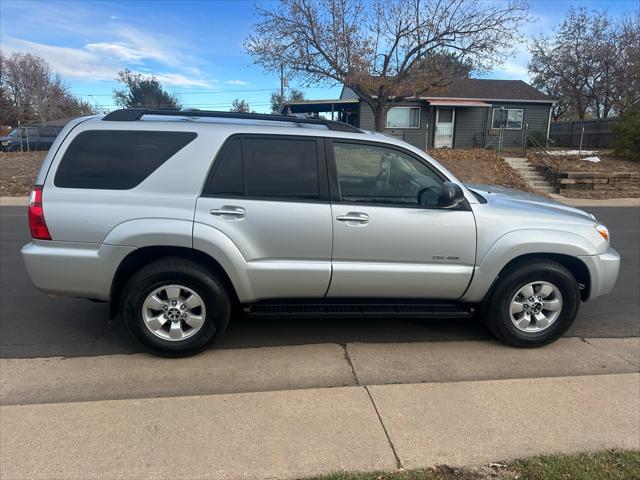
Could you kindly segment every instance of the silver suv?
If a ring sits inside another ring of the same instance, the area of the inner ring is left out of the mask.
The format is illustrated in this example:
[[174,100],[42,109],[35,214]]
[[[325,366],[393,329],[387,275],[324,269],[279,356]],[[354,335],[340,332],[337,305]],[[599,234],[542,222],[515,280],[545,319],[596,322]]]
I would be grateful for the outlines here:
[[287,116],[196,111],[168,111],[125,109],[100,117],[84,117],[67,124],[47,155],[30,199],[29,220],[33,240],[21,250],[33,283],[45,292],[111,302],[113,315],[120,315],[134,339],[151,352],[171,357],[195,353],[222,334],[234,309],[253,316],[364,316],[441,317],[470,316],[477,310],[495,336],[513,346],[540,346],[556,340],[573,322],[581,302],[610,292],[618,276],[619,256],[609,245],[609,231],[590,214],[540,197],[493,187],[465,186],[427,154],[403,142],[337,122]]

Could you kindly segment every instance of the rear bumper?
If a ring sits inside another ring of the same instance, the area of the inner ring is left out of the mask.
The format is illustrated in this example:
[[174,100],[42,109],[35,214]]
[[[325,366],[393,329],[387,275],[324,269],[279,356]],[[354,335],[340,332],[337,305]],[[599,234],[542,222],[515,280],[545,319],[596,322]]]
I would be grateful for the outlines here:
[[620,256],[613,248],[609,248],[605,253],[589,256],[579,256],[578,258],[584,262],[587,266],[590,274],[591,284],[589,300],[609,293],[613,288],[617,280],[620,266]]
[[26,268],[34,286],[45,292],[58,295],[88,298],[99,300],[109,300],[112,281],[116,271],[122,260],[136,248],[133,247],[71,242],[45,241],[35,240],[23,247],[21,251]]

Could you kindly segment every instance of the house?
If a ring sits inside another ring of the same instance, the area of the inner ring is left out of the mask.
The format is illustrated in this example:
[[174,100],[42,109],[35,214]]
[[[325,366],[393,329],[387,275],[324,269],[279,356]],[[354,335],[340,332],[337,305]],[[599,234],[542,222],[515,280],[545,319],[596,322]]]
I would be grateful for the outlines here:
[[[461,148],[497,146],[500,135],[504,147],[522,146],[525,135],[533,135],[539,138],[548,138],[553,99],[521,80],[460,79],[454,81],[439,95],[411,98],[388,110],[386,133],[403,140],[423,150],[431,148]],[[282,110],[292,113],[315,115],[330,112],[334,118],[366,130],[374,130],[374,116],[370,107],[360,99],[354,91],[344,86],[339,99],[297,101],[287,102]]]

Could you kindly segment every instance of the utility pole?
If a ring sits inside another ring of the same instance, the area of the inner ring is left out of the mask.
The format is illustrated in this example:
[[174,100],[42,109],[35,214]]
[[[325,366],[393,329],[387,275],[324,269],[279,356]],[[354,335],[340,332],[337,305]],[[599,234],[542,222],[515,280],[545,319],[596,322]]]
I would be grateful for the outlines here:
[[282,62],[280,65],[280,90],[279,113],[282,113],[283,108],[284,104],[284,92],[285,86],[284,69],[284,65]]

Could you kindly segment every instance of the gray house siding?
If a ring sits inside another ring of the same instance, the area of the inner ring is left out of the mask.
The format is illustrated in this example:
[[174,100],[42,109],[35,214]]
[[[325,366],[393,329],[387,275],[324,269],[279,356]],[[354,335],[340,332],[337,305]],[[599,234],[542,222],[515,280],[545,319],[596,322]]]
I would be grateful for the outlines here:
[[[495,145],[497,133],[496,130],[491,129],[492,116],[493,108],[514,108],[523,109],[523,124],[528,125],[527,134],[530,135],[541,134],[546,137],[547,133],[551,104],[541,103],[492,102],[492,108],[486,108],[486,116],[487,134],[494,139],[492,144]],[[504,130],[503,147],[518,147],[522,146],[523,138],[523,130]],[[486,144],[490,143],[488,137]]]
[[[411,129],[385,129],[385,133],[399,139],[411,144],[423,150],[427,149],[427,138],[431,138],[429,128],[432,124],[431,115],[431,108],[423,102],[403,102],[401,106],[412,107],[421,107],[420,118],[420,127]],[[373,112],[367,103],[360,102],[359,127],[366,130],[374,130],[375,126],[375,121]]]
[[[453,148],[493,147],[497,146],[497,140],[498,130],[491,127],[493,108],[514,108],[523,109],[523,124],[528,125],[527,134],[546,137],[551,103],[519,102],[496,102],[485,99],[485,103],[491,103],[492,107],[456,107],[453,144]],[[405,101],[401,106],[421,106],[420,129],[386,129],[385,133],[405,141],[423,150],[433,148],[435,119],[436,108],[423,102],[417,102]],[[358,127],[367,130],[374,130],[375,121],[371,108],[361,100],[359,104]],[[524,130],[504,130],[503,147],[518,147],[522,146]],[[350,88],[344,87],[341,93],[341,99],[359,98]]]
[[342,91],[341,92],[340,99],[356,99],[360,98],[358,96],[351,88],[347,87],[343,87]]
[[483,145],[483,132],[487,126],[486,120],[488,108],[478,107],[458,107],[455,111],[455,120],[453,144],[453,148],[469,148]]

